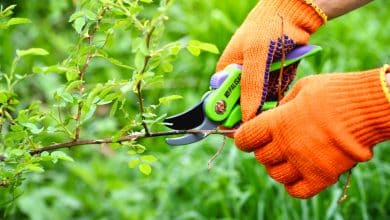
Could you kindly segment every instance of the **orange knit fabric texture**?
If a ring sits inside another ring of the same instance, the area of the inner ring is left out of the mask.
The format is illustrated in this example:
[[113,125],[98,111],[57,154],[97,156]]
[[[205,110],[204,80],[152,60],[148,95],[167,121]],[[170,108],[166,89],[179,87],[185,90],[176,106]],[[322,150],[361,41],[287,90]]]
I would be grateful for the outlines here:
[[[297,46],[306,44],[309,40],[310,35],[320,27],[325,21],[325,20],[318,7],[314,7],[313,3],[309,3],[303,0],[261,0],[255,8],[251,11],[242,25],[236,32],[229,43],[221,57],[217,65],[217,72],[223,69],[228,65],[234,63],[243,65],[243,73],[241,81],[241,104],[243,117],[243,121],[247,121],[256,116],[257,111],[265,101],[267,97],[267,91],[270,78],[270,63],[282,59],[282,54],[286,54]],[[291,83],[288,80],[287,84]]]
[[382,68],[356,73],[328,74],[312,76],[301,79],[292,89],[277,108],[262,113],[253,119],[243,124],[235,134],[235,141],[237,146],[244,151],[253,151],[257,160],[266,166],[268,173],[276,180],[284,184],[288,192],[295,197],[308,198],[318,193],[330,185],[334,184],[342,173],[351,169],[356,163],[369,160],[373,154],[372,148],[376,144],[390,138],[390,105],[383,88],[381,81],[382,75],[390,70],[387,66]]

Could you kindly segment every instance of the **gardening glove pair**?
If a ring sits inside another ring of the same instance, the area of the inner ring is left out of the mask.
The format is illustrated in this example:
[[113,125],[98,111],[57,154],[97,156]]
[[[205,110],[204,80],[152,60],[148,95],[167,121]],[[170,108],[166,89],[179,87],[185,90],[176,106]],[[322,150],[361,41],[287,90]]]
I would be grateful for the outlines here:
[[363,72],[339,74],[329,74],[310,76],[299,80],[285,98],[281,100],[280,105],[274,109],[266,111],[247,122],[242,124],[234,136],[236,145],[243,151],[253,152],[257,160],[265,166],[269,175],[277,181],[285,185],[286,190],[294,197],[307,198],[315,195],[330,185],[334,184],[342,173],[349,170],[359,162],[368,161],[373,155],[373,146],[378,143],[390,138],[390,95],[385,78],[385,73],[390,72],[390,68],[386,65],[382,68]]
[[243,120],[244,122],[254,117],[266,100],[272,92],[274,96],[277,90],[286,90],[288,85],[293,79],[295,75],[296,65],[288,70],[283,72],[283,81],[281,85],[277,83],[279,78],[279,74],[270,74],[270,63],[281,59],[298,45],[303,45],[308,43],[311,34],[317,30],[326,20],[326,15],[314,4],[312,0],[261,0],[250,13],[242,25],[237,31],[232,38],[221,57],[217,65],[217,71],[223,70],[227,65],[235,63],[243,66],[243,72],[241,82],[241,105]]

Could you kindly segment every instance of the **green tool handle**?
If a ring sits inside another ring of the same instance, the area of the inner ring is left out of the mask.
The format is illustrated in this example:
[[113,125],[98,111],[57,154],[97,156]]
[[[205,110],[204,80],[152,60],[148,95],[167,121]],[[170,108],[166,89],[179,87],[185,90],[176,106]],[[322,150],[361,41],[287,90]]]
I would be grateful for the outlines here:
[[[226,127],[231,128],[241,121],[242,118],[241,111],[238,101],[240,97],[240,83],[242,71],[240,65],[229,65],[224,70],[227,74],[226,78],[218,89],[212,90],[205,102],[204,109],[206,116],[213,121],[218,122],[222,125]],[[284,60],[286,61],[281,62],[281,61],[272,63],[270,68],[270,72],[281,69],[282,63],[284,67],[300,61],[302,59],[317,53],[323,49],[317,46],[309,46],[313,48],[308,51],[293,58]],[[267,110],[276,107],[277,103],[276,101],[274,102],[265,102],[261,110]]]

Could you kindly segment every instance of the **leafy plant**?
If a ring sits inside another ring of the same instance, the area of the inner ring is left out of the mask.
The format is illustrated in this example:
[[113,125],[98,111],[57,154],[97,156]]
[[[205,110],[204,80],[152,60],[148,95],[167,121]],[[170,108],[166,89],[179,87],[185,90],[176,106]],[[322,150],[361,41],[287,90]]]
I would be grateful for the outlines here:
[[[158,109],[181,96],[171,95],[148,101],[144,97],[144,89],[164,84],[163,76],[173,70],[172,62],[181,50],[186,48],[193,56],[199,56],[202,51],[218,53],[218,49],[214,45],[194,40],[182,40],[171,42],[163,42],[164,24],[168,20],[167,12],[173,3],[169,0],[154,2],[150,0],[106,0],[94,1],[84,0],[79,3],[77,10],[71,14],[69,20],[78,38],[70,49],[67,58],[55,64],[47,66],[37,65],[32,68],[32,72],[21,73],[18,68],[19,63],[27,57],[50,56],[49,52],[42,48],[18,49],[10,68],[2,69],[0,89],[0,154],[0,186],[9,189],[13,200],[15,196],[14,192],[24,179],[24,174],[30,172],[45,172],[44,164],[48,162],[56,163],[60,160],[73,162],[73,158],[58,149],[90,144],[104,144],[114,149],[126,148],[132,158],[129,163],[130,168],[138,167],[141,173],[150,175],[152,168],[150,164],[156,161],[156,157],[150,154],[143,154],[147,148],[136,141],[141,138],[175,134],[171,132],[154,132],[153,128],[161,124],[166,114],[159,114]],[[20,86],[37,76],[46,77],[50,75],[56,75],[60,82],[54,91],[49,91],[50,96],[38,99],[21,100]],[[98,113],[100,117],[111,118],[118,122],[118,130],[109,132],[109,136],[83,136],[84,130],[92,122]],[[90,79],[99,72],[90,70],[91,65],[96,64],[95,60],[103,60],[118,68],[124,73],[122,77],[96,81]],[[0,18],[0,29],[6,29],[19,24],[32,23],[27,18],[11,18],[15,5],[5,8],[1,7]],[[130,59],[123,61],[113,55],[110,50],[115,43],[115,36],[119,34],[127,34],[129,43],[127,48]],[[128,110],[137,106],[139,110]],[[129,97],[136,97],[136,102]]]

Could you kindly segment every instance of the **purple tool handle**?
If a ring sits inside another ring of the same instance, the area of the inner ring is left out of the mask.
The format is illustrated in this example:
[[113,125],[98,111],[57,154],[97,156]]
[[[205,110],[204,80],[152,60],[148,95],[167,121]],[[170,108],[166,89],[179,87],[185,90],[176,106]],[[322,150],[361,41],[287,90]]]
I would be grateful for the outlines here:
[[[216,89],[220,87],[223,82],[224,82],[227,77],[229,73],[227,71],[223,70],[216,73],[211,77],[210,81],[210,85],[212,89]],[[242,66],[237,64],[230,64],[224,69],[229,68],[237,68],[241,70],[242,70]]]
[[[286,55],[286,60],[289,60],[297,58],[302,56],[312,50],[316,48],[317,48],[317,46],[311,45],[304,45],[306,46],[301,46],[297,48],[296,48]],[[210,85],[212,89],[216,89],[220,87],[223,82],[224,82],[228,75],[228,72],[224,70],[223,70],[216,73],[212,76],[210,81]],[[241,70],[242,70],[242,66],[238,64],[230,64],[227,68],[232,66],[233,67],[238,68]]]
[[291,51],[286,56],[286,60],[294,59],[299,57],[318,47],[319,46],[311,45],[304,45],[306,46],[301,46],[296,48]]

